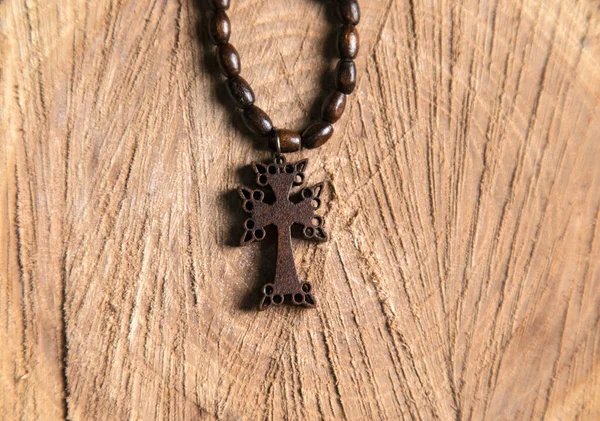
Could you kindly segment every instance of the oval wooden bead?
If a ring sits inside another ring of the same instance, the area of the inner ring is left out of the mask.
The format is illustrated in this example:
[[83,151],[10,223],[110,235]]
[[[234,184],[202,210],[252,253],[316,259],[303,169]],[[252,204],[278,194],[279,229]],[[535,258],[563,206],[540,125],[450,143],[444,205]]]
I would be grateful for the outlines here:
[[353,92],[355,88],[356,84],[356,67],[354,61],[350,60],[340,60],[337,65],[336,70],[336,89],[343,93],[347,95]]
[[340,28],[337,41],[338,43],[338,52],[340,57],[346,59],[353,59],[357,56],[359,49],[359,37],[358,32],[355,26],[349,25],[345,25]]
[[247,81],[238,75],[230,78],[226,80],[228,91],[231,97],[238,107],[243,108],[247,108],[254,104],[255,98],[254,93],[251,88]]
[[341,20],[345,23],[353,25],[357,25],[360,20],[360,10],[359,5],[357,0],[339,0],[338,5],[338,13]]
[[324,101],[321,111],[321,116],[324,121],[331,123],[335,123],[342,115],[345,109],[346,101],[346,95],[339,91],[335,91],[327,96]]
[[209,34],[211,39],[214,44],[218,45],[223,44],[227,44],[229,40],[231,32],[231,25],[228,17],[226,13],[221,10],[217,10],[211,15],[209,22]]
[[228,10],[230,6],[230,0],[212,0],[211,2],[214,9],[221,10]]
[[271,132],[273,128],[272,122],[268,115],[261,109],[258,107],[253,105],[245,109],[243,113],[244,122],[250,131],[258,135],[265,136]]
[[225,44],[219,45],[217,51],[217,60],[220,68],[223,74],[228,77],[234,76],[239,74],[241,70],[241,65],[239,55],[237,51],[233,45],[229,43]]
[[280,149],[281,152],[284,153],[294,152],[299,150],[301,146],[301,137],[299,133],[295,131],[282,129],[280,130],[274,128],[268,137],[268,142],[269,148],[276,152],[277,152],[277,137],[279,137]]
[[326,122],[317,122],[308,127],[302,134],[302,144],[307,148],[315,148],[321,146],[327,142],[332,136],[334,131],[333,127],[330,123]]

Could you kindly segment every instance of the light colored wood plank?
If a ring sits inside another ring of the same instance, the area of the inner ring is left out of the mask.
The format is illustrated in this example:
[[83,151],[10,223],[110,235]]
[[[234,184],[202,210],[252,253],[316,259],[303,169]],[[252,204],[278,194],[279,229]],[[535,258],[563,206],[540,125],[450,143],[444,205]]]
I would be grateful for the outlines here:
[[[599,10],[592,1],[362,1],[360,83],[331,141],[320,149],[296,154],[310,159],[308,183],[326,180],[325,214],[332,241],[320,246],[299,241],[293,244],[300,275],[315,285],[320,303],[316,311],[275,310],[259,313],[247,308],[265,268],[264,244],[243,248],[230,246],[241,217],[232,190],[242,183],[243,166],[268,155],[257,150],[226,101],[211,48],[197,35],[207,20],[197,3],[157,1],[9,2],[0,5],[3,16],[1,84],[3,121],[1,212],[2,318],[1,384],[5,391],[0,409],[10,419],[149,419],[443,419],[596,419],[600,417],[599,325],[600,287],[598,228],[600,209],[600,136]],[[322,89],[332,39],[327,7],[316,1],[239,0],[231,5],[232,41],[242,56],[243,75],[255,89],[259,103],[281,128],[304,126]]]
[[64,360],[66,354],[63,309],[65,285],[64,259],[68,244],[64,239],[65,219],[65,138],[60,105],[55,100],[53,93],[68,82],[68,63],[61,60],[60,36],[73,33],[63,26],[71,23],[70,9],[66,7],[59,11],[52,5],[11,2],[3,2],[0,6],[1,35],[0,42],[0,82],[2,118],[0,122],[1,143],[0,232],[0,348],[0,413],[3,419],[60,419],[66,415]]

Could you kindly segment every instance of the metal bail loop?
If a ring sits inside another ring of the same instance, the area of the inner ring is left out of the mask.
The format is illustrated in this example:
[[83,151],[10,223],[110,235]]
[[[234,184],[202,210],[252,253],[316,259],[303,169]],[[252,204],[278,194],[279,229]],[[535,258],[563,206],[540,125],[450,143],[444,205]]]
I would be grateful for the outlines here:
[[276,159],[280,157],[281,155],[281,150],[280,137],[278,132],[276,132],[276,153],[275,155]]
[[285,163],[285,159],[281,152],[281,148],[280,141],[279,133],[277,131],[276,136],[276,150],[274,160],[274,162],[281,165]]

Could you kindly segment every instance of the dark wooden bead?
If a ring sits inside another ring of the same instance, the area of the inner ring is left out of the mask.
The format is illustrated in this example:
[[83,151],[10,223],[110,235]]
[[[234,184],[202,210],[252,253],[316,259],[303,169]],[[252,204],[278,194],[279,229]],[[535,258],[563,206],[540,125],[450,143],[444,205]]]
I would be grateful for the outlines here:
[[301,146],[301,138],[300,133],[295,131],[282,129],[283,130],[279,130],[279,136],[280,142],[281,152],[291,152],[298,151]]
[[279,136],[280,152],[285,153],[294,152],[299,150],[301,146],[301,137],[299,133],[295,131],[282,129],[280,130],[274,128],[268,136],[268,142],[269,148],[276,152],[277,152],[277,139]]
[[353,59],[357,56],[359,49],[359,37],[358,32],[355,26],[351,25],[345,25],[340,28],[338,35],[338,52],[341,58],[348,59]]
[[230,21],[226,13],[221,10],[217,10],[211,15],[209,22],[209,34],[213,43],[217,45],[223,44],[227,44],[229,40],[231,32],[231,26]]
[[344,111],[346,103],[346,95],[339,91],[335,91],[327,96],[324,101],[321,112],[321,116],[324,121],[331,123],[335,123],[342,115]]
[[229,93],[234,101],[238,107],[243,108],[247,108],[254,104],[255,98],[254,93],[251,88],[247,81],[238,75],[230,78],[226,81]]
[[245,109],[243,113],[244,121],[249,130],[254,133],[258,135],[265,136],[271,132],[273,128],[272,122],[268,115],[261,109],[258,107],[253,105]]
[[336,70],[336,89],[341,92],[347,95],[353,92],[355,88],[356,84],[356,67],[354,61],[350,60],[340,60],[337,65]]
[[308,127],[302,134],[302,144],[307,148],[315,148],[321,146],[327,142],[332,136],[334,131],[333,127],[330,123],[326,122],[317,122]]
[[338,13],[341,20],[345,23],[353,25],[357,25],[360,20],[360,10],[359,5],[357,0],[338,0]]
[[230,6],[230,0],[212,0],[211,2],[214,9],[221,10],[228,10]]
[[241,65],[239,56],[237,51],[232,44],[228,43],[228,44],[219,45],[217,51],[217,58],[219,66],[223,74],[228,77],[234,76],[239,74],[241,70]]

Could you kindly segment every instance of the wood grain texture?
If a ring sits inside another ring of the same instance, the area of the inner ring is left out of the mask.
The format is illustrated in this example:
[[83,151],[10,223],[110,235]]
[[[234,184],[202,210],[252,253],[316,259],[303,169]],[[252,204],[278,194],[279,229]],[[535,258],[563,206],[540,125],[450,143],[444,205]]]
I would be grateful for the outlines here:
[[[322,148],[293,155],[310,158],[308,183],[326,180],[325,216],[332,241],[320,246],[300,241],[293,245],[300,276],[314,284],[320,305],[314,312],[287,308],[258,313],[247,303],[258,303],[258,287],[270,271],[264,246],[234,247],[242,217],[232,191],[248,178],[242,167],[269,154],[258,151],[227,101],[213,54],[205,35],[205,4],[193,1],[141,0],[64,1],[6,0],[0,3],[0,102],[1,106],[0,261],[0,412],[4,419],[335,420],[598,420],[600,416],[600,10],[596,1],[361,0],[359,83],[333,138]],[[241,55],[243,76],[251,83],[263,108],[278,126],[298,129],[319,111],[312,103],[330,83],[335,36],[329,4],[314,0],[232,0],[232,41]]]

